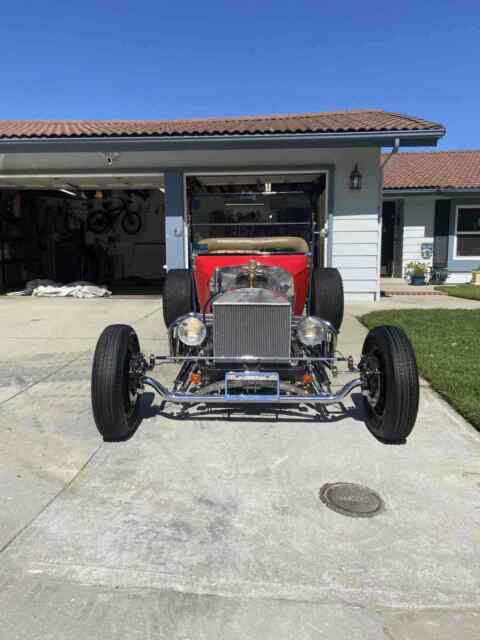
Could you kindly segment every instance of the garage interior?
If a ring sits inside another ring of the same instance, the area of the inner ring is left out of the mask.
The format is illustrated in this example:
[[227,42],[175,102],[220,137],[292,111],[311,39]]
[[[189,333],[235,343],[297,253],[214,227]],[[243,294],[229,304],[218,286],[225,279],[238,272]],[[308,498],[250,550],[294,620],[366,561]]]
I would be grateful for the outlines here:
[[[106,286],[114,294],[157,295],[161,293],[165,271],[165,204],[163,175],[150,176],[108,176],[20,177],[0,185],[0,284],[2,293],[23,290],[29,281],[40,279],[65,284],[85,282]],[[312,212],[319,231],[326,225],[327,174],[323,172],[309,173],[273,173],[267,174],[238,174],[194,175],[186,177],[188,227],[194,249],[203,237],[238,236],[300,236],[310,242],[312,230]],[[317,235],[317,257],[321,263],[325,263],[324,239]]]
[[[187,177],[187,213],[193,249],[200,245],[203,238],[224,237],[292,236],[302,237],[310,243],[312,236],[312,218],[316,225],[317,232],[325,226],[326,216],[327,174],[319,172],[302,174],[292,173],[209,175],[196,175]],[[324,241],[321,235],[318,235],[317,257],[321,263],[325,262]]]
[[103,177],[31,178],[0,187],[0,276],[2,293],[23,290],[28,280],[45,279],[64,284],[87,282],[105,286],[115,294],[160,294],[165,271],[165,220],[163,177]]

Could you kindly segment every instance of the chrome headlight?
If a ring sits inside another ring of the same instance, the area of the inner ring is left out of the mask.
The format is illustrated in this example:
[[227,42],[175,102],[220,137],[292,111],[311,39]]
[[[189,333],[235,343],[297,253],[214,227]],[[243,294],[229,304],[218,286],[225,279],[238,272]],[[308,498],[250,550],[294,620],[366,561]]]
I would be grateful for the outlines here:
[[206,337],[207,333],[207,329],[204,323],[198,318],[194,316],[187,316],[181,320],[177,326],[177,336],[182,343],[188,346],[198,346],[202,344]]
[[320,319],[310,316],[309,316],[301,320],[297,328],[297,337],[303,345],[311,347],[321,344],[325,338],[325,328],[324,324]]

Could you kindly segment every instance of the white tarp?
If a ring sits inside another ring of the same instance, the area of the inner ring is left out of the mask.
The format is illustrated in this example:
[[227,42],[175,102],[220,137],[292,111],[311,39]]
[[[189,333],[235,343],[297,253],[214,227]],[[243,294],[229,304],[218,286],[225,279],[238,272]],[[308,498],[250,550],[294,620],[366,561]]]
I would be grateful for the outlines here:
[[62,286],[39,286],[32,291],[32,296],[45,297],[64,297],[87,298],[91,298],[104,297],[112,295],[108,289],[92,285],[81,285],[71,286],[66,285]]

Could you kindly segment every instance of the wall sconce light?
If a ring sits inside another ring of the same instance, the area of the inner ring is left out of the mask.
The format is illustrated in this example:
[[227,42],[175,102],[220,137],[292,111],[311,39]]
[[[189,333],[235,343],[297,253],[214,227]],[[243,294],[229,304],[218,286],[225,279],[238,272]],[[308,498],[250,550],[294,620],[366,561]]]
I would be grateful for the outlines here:
[[353,170],[350,175],[350,189],[355,190],[359,190],[361,189],[362,181],[362,174],[359,172],[357,163],[355,166]]

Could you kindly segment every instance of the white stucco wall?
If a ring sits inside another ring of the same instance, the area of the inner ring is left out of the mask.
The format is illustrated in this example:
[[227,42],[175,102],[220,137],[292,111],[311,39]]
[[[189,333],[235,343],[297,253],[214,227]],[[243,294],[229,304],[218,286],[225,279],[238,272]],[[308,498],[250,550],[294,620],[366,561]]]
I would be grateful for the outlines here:
[[[311,168],[333,167],[333,201],[328,204],[332,216],[329,241],[329,264],[339,268],[343,276],[346,300],[373,300],[378,293],[378,233],[380,161],[380,150],[376,148],[360,148],[331,148],[315,149],[311,148],[295,149],[238,149],[215,151],[201,151],[191,150],[181,151],[123,152],[116,158],[112,167],[107,166],[105,157],[100,153],[71,153],[5,154],[0,160],[0,171],[16,172],[29,171],[59,174],[71,172],[142,171],[187,170],[191,172],[210,170],[228,171],[238,169],[257,170]],[[349,176],[356,163],[364,178],[361,191],[352,191],[349,187]],[[167,242],[179,240],[167,237]]]

